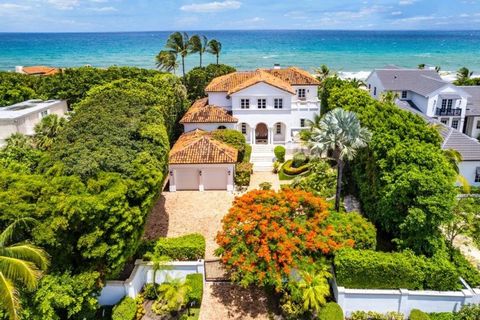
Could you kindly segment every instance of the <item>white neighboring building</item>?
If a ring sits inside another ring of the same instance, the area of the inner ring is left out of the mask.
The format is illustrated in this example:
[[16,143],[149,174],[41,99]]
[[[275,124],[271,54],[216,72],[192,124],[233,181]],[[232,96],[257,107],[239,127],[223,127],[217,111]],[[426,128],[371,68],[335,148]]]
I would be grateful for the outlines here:
[[0,146],[5,145],[5,139],[15,133],[19,133],[27,135],[33,135],[35,125],[40,122],[42,118],[50,114],[55,114],[62,117],[65,116],[68,111],[67,103],[63,100],[51,100],[47,101],[35,100],[29,100],[24,102],[15,104],[4,108],[0,108]]

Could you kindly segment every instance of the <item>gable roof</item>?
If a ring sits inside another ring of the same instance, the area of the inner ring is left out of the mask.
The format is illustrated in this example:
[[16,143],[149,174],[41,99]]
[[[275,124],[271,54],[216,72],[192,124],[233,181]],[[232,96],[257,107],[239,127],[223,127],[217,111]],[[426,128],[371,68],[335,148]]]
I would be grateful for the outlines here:
[[238,150],[222,142],[216,140],[207,132],[198,129],[193,131],[182,134],[170,151],[169,156],[169,164],[214,164],[237,163]]
[[427,96],[437,90],[443,87],[451,84],[448,82],[443,80],[435,70],[423,69],[407,69],[389,68],[391,67],[383,69],[375,69],[372,74],[375,73],[381,82],[385,90],[390,91],[399,91],[406,90],[415,92],[423,96]]
[[239,121],[229,114],[224,108],[208,104],[208,98],[203,98],[196,101],[185,114],[180,121],[181,124],[188,123],[235,123]]
[[52,75],[58,73],[60,70],[57,68],[45,66],[32,66],[28,67],[24,67],[22,68],[22,72],[29,75]]
[[261,82],[263,82],[292,94],[296,93],[292,86],[293,85],[318,85],[320,84],[318,80],[307,72],[295,67],[291,67],[284,69],[258,69],[254,71],[235,72],[213,79],[204,91],[209,92],[226,92],[230,95],[244,89]]
[[429,117],[420,112],[412,101],[405,101],[397,100],[396,103],[399,108],[416,114],[422,117],[426,121],[433,124],[439,125],[440,129],[439,132],[443,139],[442,149],[454,149],[460,153],[463,161],[480,161],[480,142],[476,139],[470,137],[453,128],[446,126],[437,120]]
[[480,86],[458,86],[464,91],[471,96],[468,99],[466,112],[466,116],[480,116]]

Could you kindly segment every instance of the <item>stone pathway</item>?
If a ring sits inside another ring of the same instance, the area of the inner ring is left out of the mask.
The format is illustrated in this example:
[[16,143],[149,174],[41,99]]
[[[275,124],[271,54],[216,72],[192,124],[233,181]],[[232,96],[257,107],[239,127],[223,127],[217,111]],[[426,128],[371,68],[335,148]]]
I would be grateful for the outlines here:
[[458,235],[454,241],[454,246],[459,249],[466,258],[468,260],[475,266],[480,270],[480,249],[474,244],[472,239],[468,237],[463,235]]

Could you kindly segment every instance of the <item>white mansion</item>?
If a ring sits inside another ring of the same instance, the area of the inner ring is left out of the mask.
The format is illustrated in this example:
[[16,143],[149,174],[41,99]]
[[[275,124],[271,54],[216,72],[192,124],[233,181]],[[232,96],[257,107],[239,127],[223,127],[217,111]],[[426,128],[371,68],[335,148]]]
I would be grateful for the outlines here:
[[196,101],[181,120],[185,132],[173,147],[170,154],[170,190],[197,190],[220,189],[233,190],[233,174],[237,156],[236,152],[226,145],[211,138],[208,132],[223,128],[236,129],[243,133],[248,143],[254,145],[264,145],[269,146],[279,144],[292,148],[298,140],[298,133],[308,125],[306,120],[313,120],[314,116],[320,112],[320,102],[318,98],[319,81],[307,72],[296,67],[282,68],[277,66],[272,69],[260,69],[253,71],[231,73],[214,79],[206,88],[207,97]]

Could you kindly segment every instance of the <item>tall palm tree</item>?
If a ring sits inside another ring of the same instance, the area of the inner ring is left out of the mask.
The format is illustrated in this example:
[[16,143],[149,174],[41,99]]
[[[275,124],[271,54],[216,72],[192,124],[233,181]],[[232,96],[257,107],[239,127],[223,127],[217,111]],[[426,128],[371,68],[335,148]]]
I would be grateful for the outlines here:
[[34,129],[35,133],[33,140],[37,148],[41,150],[49,150],[58,134],[65,126],[66,122],[65,118],[57,116],[56,114],[52,114],[43,118],[40,123],[36,124]]
[[185,77],[185,59],[190,52],[190,46],[189,37],[187,33],[183,32],[175,32],[170,35],[167,41],[166,46],[167,50],[173,53],[177,56],[180,55],[182,62],[182,67],[183,77]]
[[18,319],[18,313],[20,309],[19,298],[19,293],[15,286],[16,284],[20,284],[28,290],[33,290],[37,285],[39,280],[49,264],[49,260],[47,254],[40,248],[24,242],[20,243],[10,244],[17,228],[21,225],[27,225],[36,221],[30,218],[22,218],[15,221],[6,228],[0,235],[0,304],[6,311],[10,320],[14,320]]
[[355,113],[344,110],[340,108],[336,108],[325,115],[319,125],[319,128],[314,129],[309,142],[309,146],[312,154],[319,156],[325,156],[330,150],[337,163],[337,182],[336,191],[335,210],[339,211],[340,203],[340,199],[342,184],[342,178],[345,161],[354,159],[359,149],[365,147],[370,140],[371,134],[366,128],[362,128],[358,119]]
[[394,104],[397,99],[399,98],[399,94],[396,92],[390,91],[386,91],[388,92],[385,92],[381,95],[380,100],[381,102],[389,104]]
[[323,266],[320,270],[306,271],[299,271],[300,280],[296,285],[302,293],[303,306],[304,310],[309,311],[319,312],[322,306],[326,305],[326,298],[330,293],[330,287],[328,282],[328,278],[331,278],[331,274],[328,271],[326,266]]
[[218,66],[219,62],[219,57],[222,50],[222,44],[218,41],[214,39],[213,39],[208,42],[208,47],[207,52],[216,56],[216,63]]
[[208,40],[206,36],[202,35],[193,35],[190,39],[190,47],[191,53],[198,53],[199,55],[200,60],[199,62],[199,66],[202,67],[202,58],[204,53],[206,52],[208,44]]
[[321,68],[316,68],[315,71],[316,76],[319,81],[322,82],[326,79],[331,75],[331,72],[329,68],[324,64],[319,67]]
[[177,59],[177,55],[175,52],[164,50],[163,50],[159,52],[159,53],[156,57],[156,65],[159,70],[168,72],[172,72],[172,70],[175,75],[175,71],[178,67]]
[[468,81],[473,74],[468,68],[464,67],[461,67],[457,72],[457,82],[460,84],[466,84],[464,83]]

